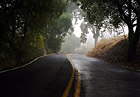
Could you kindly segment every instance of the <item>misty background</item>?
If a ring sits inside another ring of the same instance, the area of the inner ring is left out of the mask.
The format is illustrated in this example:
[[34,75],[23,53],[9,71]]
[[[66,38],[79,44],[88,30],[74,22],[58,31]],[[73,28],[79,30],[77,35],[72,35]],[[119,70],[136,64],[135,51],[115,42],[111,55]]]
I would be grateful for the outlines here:
[[[121,27],[116,28],[112,25],[111,25],[108,27],[107,28],[108,23],[104,24],[105,25],[101,28],[100,29],[92,24],[88,23],[89,22],[84,20],[86,14],[83,10],[74,3],[72,3],[67,7],[68,12],[70,12],[72,16],[72,20],[73,30],[72,34],[67,34],[65,37],[63,43],[62,41],[61,49],[59,53],[75,53],[86,54],[94,48],[98,42],[102,39],[107,39],[112,38],[123,35],[125,39],[128,33],[128,29],[126,25],[123,24],[119,26]],[[107,19],[106,21],[108,21]]]

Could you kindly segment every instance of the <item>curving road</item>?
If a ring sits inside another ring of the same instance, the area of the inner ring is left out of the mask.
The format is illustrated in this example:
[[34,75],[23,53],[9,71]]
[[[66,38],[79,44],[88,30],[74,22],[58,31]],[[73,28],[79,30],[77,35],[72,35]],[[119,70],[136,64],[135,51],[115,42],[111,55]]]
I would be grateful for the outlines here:
[[71,76],[72,67],[65,55],[52,55],[54,56],[49,56],[41,58],[29,65],[25,67],[15,70],[9,71],[5,73],[1,73],[0,76],[0,97],[61,97],[67,86],[67,84]]
[[61,54],[57,55],[48,56],[41,58],[34,62],[29,65],[22,68],[10,71],[4,73],[0,73],[0,97],[140,97],[140,73],[131,71],[129,70],[116,65],[109,64],[109,63],[92,58],[89,58],[84,55],[80,54],[70,54],[70,56],[69,57],[65,55]]
[[122,67],[107,63],[108,62],[101,61],[94,58],[89,58],[84,55],[79,54],[72,54],[71,57],[71,59],[76,69],[81,73],[82,83],[81,93],[81,97],[140,97],[140,73],[131,71],[127,69],[123,68]]

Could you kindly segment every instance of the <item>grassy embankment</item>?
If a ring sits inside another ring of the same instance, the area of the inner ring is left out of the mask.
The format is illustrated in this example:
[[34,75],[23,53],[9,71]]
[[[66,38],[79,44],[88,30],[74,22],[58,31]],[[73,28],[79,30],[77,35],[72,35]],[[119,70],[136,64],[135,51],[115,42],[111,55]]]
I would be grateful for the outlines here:
[[127,61],[127,57],[128,45],[128,39],[126,39],[122,36],[119,36],[119,37],[108,39],[102,39],[95,47],[92,51],[88,52],[87,56],[92,57],[98,58],[99,59],[104,60],[111,63],[116,64],[118,64],[124,67],[131,69],[140,71],[140,41],[138,45],[138,46],[136,59],[130,62],[131,61]]

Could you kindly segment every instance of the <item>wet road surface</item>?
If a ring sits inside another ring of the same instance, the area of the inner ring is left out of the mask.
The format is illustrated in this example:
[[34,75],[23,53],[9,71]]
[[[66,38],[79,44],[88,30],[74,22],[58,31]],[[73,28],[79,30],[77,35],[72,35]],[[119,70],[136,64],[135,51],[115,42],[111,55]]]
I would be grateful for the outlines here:
[[71,76],[72,67],[65,55],[52,55],[54,56],[50,56],[44,57],[23,68],[18,69],[16,70],[10,71],[3,73],[0,74],[0,97],[62,97],[62,95],[66,88],[69,80]]
[[[0,97],[77,97],[79,96],[74,96],[75,94],[76,89],[79,89],[77,93],[77,95],[80,90],[80,97],[140,97],[140,73],[131,71],[129,70],[116,65],[109,64],[109,63],[92,58],[89,58],[84,55],[78,54],[70,54],[70,55],[67,59],[66,55],[54,55],[41,58],[29,65],[25,67],[18,69],[10,71],[4,73],[0,73]],[[62,96],[66,91],[67,96]],[[69,89],[66,88],[69,87]]]
[[72,62],[73,63],[75,68],[81,73],[82,88],[81,89],[81,97],[140,97],[140,73],[131,71],[127,69],[123,68],[119,66],[109,64],[109,63],[92,58],[89,58],[84,55],[78,54],[70,54]]

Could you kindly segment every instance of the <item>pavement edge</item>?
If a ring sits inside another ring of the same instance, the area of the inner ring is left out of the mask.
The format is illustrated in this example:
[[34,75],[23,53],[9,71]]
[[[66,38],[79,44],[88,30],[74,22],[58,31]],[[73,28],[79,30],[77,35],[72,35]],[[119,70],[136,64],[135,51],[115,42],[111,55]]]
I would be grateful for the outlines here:
[[28,63],[25,64],[21,66],[15,67],[13,68],[0,71],[0,74],[3,73],[14,70],[22,68],[29,65],[39,59],[44,57],[54,55],[54,53],[52,54],[44,55],[36,58]]

